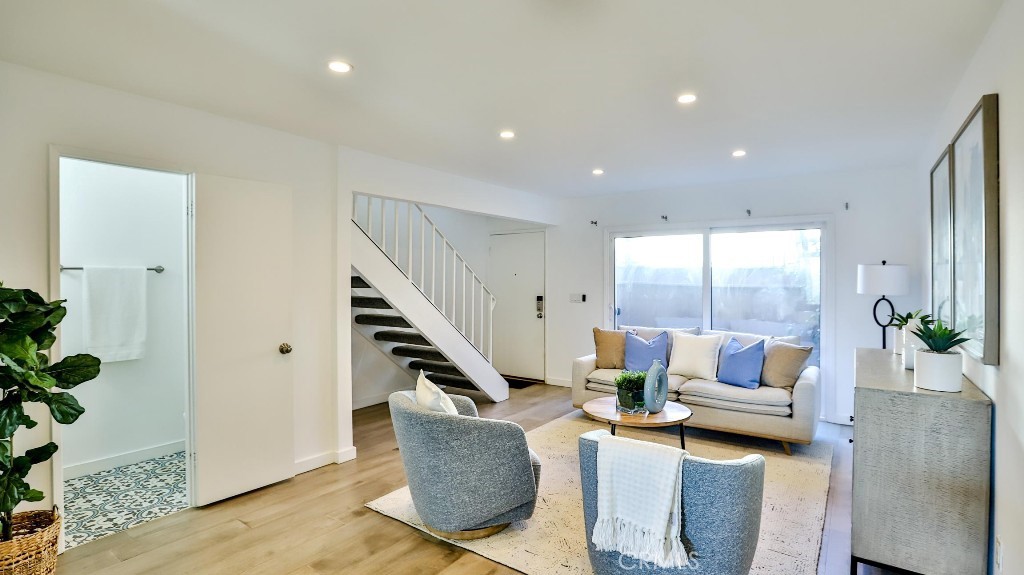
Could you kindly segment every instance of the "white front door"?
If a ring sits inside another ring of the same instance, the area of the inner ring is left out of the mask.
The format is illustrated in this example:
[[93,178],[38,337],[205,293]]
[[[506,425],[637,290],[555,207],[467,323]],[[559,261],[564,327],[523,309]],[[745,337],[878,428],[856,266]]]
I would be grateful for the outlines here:
[[205,505],[294,476],[292,356],[281,353],[279,346],[289,342],[292,332],[292,200],[290,190],[278,185],[197,174],[195,186],[194,226],[195,240],[195,354],[193,436],[195,458],[193,492],[195,505]]
[[543,301],[538,310],[538,297],[543,298],[545,294],[545,235],[543,231],[524,233],[500,234],[491,235],[490,256],[487,283],[496,298],[493,320],[494,348],[493,365],[502,375],[541,380],[545,379],[545,311]]

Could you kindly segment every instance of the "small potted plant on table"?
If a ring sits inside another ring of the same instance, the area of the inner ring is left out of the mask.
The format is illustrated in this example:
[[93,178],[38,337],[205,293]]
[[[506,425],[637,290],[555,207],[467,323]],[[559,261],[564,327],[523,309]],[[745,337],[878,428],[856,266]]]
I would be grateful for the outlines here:
[[[903,314],[897,313],[893,315],[891,323],[895,330],[894,337],[893,354],[903,354],[905,349],[907,335],[912,330],[917,328],[919,324],[927,323],[931,321],[931,314],[923,314],[923,310],[921,309]],[[914,353],[912,348],[909,353]]]
[[24,403],[34,402],[45,404],[55,421],[62,424],[74,423],[85,410],[70,393],[54,392],[55,388],[69,390],[98,376],[100,363],[96,357],[86,354],[69,356],[52,365],[46,352],[56,341],[55,330],[67,312],[62,301],[47,302],[32,290],[4,288],[0,283],[0,451],[0,573],[35,575],[52,574],[56,568],[57,544],[60,528],[60,517],[56,510],[13,512],[21,502],[39,502],[45,495],[27,484],[26,478],[33,466],[49,460],[59,447],[53,442],[27,450],[21,456],[15,451],[14,434],[21,427],[32,428],[38,424],[25,412]]
[[960,352],[951,348],[970,340],[962,337],[963,331],[955,332],[948,328],[939,320],[933,324],[923,323],[914,333],[929,349],[918,349],[915,353],[915,386],[924,389],[946,392],[960,392],[962,388],[962,360]]
[[645,405],[644,394],[647,375],[646,371],[638,371],[624,371],[616,377],[615,384],[617,389],[616,398],[616,405],[619,412],[630,414],[635,414],[645,412]]

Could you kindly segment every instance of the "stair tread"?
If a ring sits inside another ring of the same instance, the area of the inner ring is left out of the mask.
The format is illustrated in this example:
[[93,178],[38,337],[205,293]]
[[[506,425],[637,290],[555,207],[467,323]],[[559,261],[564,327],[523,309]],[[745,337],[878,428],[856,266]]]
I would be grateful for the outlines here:
[[453,364],[446,360],[438,361],[421,359],[416,361],[417,363],[422,364],[425,368],[430,367],[444,368],[443,367],[453,366]]
[[443,362],[417,359],[410,362],[409,367],[414,370],[422,370],[426,372],[430,372],[456,376],[464,377],[463,373],[453,364],[449,362]]
[[438,373],[431,373],[427,376],[434,385],[442,385],[450,387],[471,390],[477,390],[476,386],[467,378],[462,376],[457,376]]
[[394,356],[416,358],[435,361],[447,361],[443,354],[433,347],[413,346],[397,346],[390,351]]
[[356,323],[363,325],[372,325],[402,328],[413,328],[403,317],[394,315],[372,314],[360,314],[355,316]]
[[391,305],[385,300],[383,298],[377,297],[353,296],[351,299],[353,308],[389,309],[393,309]]
[[351,288],[369,288],[371,287],[362,277],[358,276],[352,276],[351,281]]
[[385,341],[420,346],[430,347],[430,343],[425,337],[418,333],[411,332],[393,331],[385,330],[374,333],[374,339],[378,341]]

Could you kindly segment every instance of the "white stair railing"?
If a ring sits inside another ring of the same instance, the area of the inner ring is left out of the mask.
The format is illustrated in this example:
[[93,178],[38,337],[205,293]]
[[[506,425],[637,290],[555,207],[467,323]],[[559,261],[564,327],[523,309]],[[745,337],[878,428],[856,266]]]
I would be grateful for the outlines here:
[[477,274],[473,271],[464,258],[418,204],[402,200],[354,192],[352,220],[381,250],[470,343],[491,363],[493,358],[493,311],[496,299]]

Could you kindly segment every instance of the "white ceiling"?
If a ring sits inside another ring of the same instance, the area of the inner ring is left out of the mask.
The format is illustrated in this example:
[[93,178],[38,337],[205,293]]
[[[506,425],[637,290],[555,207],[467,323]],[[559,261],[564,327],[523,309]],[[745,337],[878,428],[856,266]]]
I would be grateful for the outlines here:
[[[901,165],[917,160],[948,97],[1002,0],[633,0],[75,0],[0,0],[0,59],[26,65],[510,187],[567,197],[863,167]],[[341,58],[357,66],[347,77],[326,71],[327,60]],[[686,108],[674,100],[683,91],[697,92],[700,101]],[[505,142],[496,137],[502,128],[514,128],[517,138]],[[748,156],[738,161],[729,155],[734,148],[746,148]],[[607,171],[601,178],[590,175],[595,166]]]

